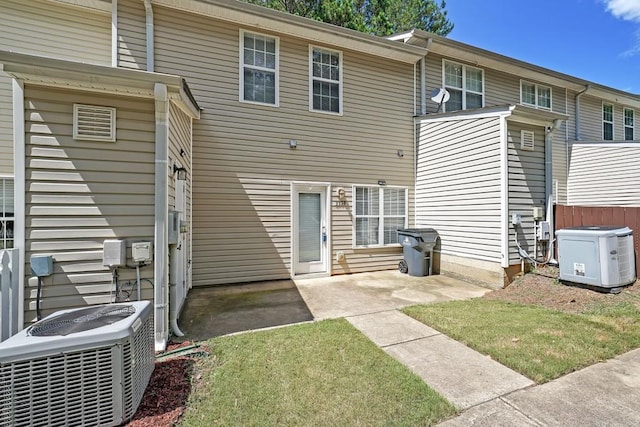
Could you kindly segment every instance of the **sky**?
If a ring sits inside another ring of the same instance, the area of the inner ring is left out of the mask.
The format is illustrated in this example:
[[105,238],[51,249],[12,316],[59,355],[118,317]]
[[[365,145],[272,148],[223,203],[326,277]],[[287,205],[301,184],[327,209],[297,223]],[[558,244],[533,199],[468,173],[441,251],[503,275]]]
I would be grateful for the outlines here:
[[447,37],[451,39],[610,87],[634,93],[640,95],[640,0],[446,0],[447,17],[456,25]]

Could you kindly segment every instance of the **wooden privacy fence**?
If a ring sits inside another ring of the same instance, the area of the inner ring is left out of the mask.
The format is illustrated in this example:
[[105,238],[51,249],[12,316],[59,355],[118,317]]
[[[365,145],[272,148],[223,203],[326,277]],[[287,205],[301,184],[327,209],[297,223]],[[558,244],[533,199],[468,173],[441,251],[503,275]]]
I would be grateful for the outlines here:
[[19,293],[18,289],[19,283],[19,254],[18,249],[9,249],[7,250],[0,250],[0,342],[5,340],[18,332],[19,308]]
[[634,246],[636,258],[636,271],[640,265],[640,207],[612,207],[572,206],[556,205],[555,210],[555,229],[558,230],[564,228],[582,226],[627,226],[633,230]]

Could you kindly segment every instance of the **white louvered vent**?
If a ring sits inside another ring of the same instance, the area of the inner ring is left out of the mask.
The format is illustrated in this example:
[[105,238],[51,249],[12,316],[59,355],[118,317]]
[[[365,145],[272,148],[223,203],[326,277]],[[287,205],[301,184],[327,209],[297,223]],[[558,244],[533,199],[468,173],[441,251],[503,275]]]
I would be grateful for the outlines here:
[[74,104],[73,138],[77,140],[84,140],[105,141],[114,142],[116,139],[116,109],[110,107],[94,106],[78,104]]
[[534,151],[535,146],[534,143],[534,138],[535,136],[533,131],[523,130],[521,132],[521,149],[530,151]]

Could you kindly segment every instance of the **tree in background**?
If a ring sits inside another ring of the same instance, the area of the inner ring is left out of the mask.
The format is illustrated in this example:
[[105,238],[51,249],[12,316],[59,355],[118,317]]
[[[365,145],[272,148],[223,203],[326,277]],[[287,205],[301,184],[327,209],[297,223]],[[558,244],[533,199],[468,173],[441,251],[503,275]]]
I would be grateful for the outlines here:
[[454,25],[447,17],[446,1],[428,0],[244,0],[252,3],[340,26],[380,36],[385,36],[414,29],[418,29],[444,36],[450,33]]

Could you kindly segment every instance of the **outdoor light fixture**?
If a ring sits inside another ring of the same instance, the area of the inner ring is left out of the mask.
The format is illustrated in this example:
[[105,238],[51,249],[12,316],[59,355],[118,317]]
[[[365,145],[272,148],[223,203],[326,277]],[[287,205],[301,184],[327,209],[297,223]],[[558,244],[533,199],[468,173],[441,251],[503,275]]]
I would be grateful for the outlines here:
[[182,167],[178,167],[175,163],[173,166],[173,172],[174,176],[177,172],[177,179],[181,181],[186,181],[187,173],[186,168]]
[[383,186],[387,185],[386,184],[386,180],[378,180],[378,185]]

